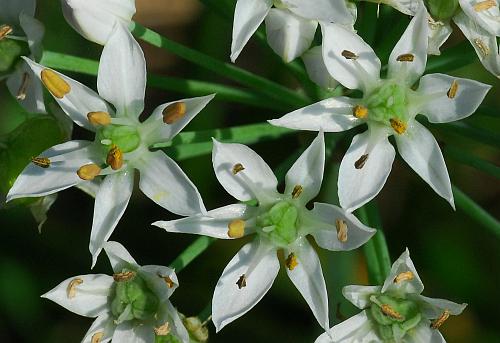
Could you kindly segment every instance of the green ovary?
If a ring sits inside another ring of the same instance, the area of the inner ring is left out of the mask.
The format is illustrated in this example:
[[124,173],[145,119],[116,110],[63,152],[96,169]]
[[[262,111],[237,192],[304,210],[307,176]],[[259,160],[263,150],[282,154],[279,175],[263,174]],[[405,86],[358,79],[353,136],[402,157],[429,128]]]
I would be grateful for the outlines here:
[[407,90],[405,86],[401,86],[393,83],[386,83],[374,91],[362,101],[363,105],[368,108],[368,120],[379,122],[386,125],[391,125],[391,119],[397,119],[404,123],[406,123],[408,119],[408,107]]
[[141,141],[140,136],[135,127],[118,125],[108,125],[102,129],[101,134],[103,138],[108,139],[115,145],[119,147],[122,152],[125,153],[130,152],[134,150],[139,146]]
[[[260,216],[257,221],[258,226],[263,229],[262,234],[267,235],[271,240],[280,245],[287,245],[294,242],[296,240],[297,236],[298,210],[294,205],[286,201],[281,201],[272,206],[268,212]],[[270,232],[266,229],[272,230]]]

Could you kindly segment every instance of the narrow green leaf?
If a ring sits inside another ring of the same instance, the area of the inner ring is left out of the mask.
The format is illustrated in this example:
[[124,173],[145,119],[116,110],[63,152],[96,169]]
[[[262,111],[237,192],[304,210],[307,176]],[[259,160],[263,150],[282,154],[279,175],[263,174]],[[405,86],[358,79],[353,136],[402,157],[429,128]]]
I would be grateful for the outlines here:
[[451,133],[456,134],[470,138],[473,140],[495,147],[500,147],[500,136],[496,133],[486,130],[482,128],[477,128],[465,123],[461,122],[454,122],[440,125],[437,127]]
[[429,57],[426,68],[426,73],[445,72],[455,70],[470,64],[478,60],[477,56],[469,41],[465,40],[458,44],[453,47],[443,50],[441,56],[433,56]]
[[450,157],[459,162],[467,165],[484,172],[497,178],[500,178],[500,167],[488,161],[486,161],[478,157],[473,154],[463,150],[464,149],[459,149],[452,146],[446,146],[444,149],[445,154]]
[[200,236],[193,241],[180,255],[178,255],[170,265],[171,269],[175,269],[176,273],[178,273],[182,270],[188,265],[209,247],[216,239],[214,238],[204,236]]

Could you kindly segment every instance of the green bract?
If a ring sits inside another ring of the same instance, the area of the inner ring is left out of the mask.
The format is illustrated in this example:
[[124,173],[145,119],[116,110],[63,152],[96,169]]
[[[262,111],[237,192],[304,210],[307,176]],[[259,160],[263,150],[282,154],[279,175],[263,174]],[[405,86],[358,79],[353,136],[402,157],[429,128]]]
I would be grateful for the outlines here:
[[456,13],[459,7],[459,3],[458,0],[425,0],[426,7],[433,18],[442,21],[451,19]]

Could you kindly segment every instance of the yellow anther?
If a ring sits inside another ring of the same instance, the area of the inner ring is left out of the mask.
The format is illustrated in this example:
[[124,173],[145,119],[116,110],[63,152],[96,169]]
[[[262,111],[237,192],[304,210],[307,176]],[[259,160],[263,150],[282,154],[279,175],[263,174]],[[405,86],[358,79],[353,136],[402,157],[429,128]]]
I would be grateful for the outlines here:
[[113,145],[109,151],[107,155],[106,162],[109,166],[110,165],[113,170],[119,170],[123,165],[123,154],[121,150],[115,145]]
[[476,12],[478,12],[485,11],[491,8],[496,6],[496,0],[487,0],[476,3],[473,7]]
[[60,76],[55,72],[49,69],[44,69],[41,73],[41,79],[46,88],[50,91],[52,95],[59,99],[61,99],[71,91],[70,85]]
[[166,124],[172,124],[176,122],[184,117],[186,113],[186,104],[183,102],[178,102],[169,105],[162,111],[163,117],[163,122]]
[[303,187],[300,185],[296,185],[293,189],[292,193],[292,197],[293,199],[297,199],[302,193],[303,191]]
[[402,282],[405,281],[410,281],[414,279],[414,275],[411,271],[407,271],[399,274],[394,278],[393,282],[397,284]]
[[0,40],[4,39],[6,36],[13,32],[13,30],[11,26],[7,25],[3,25],[1,26],[0,27]]
[[436,320],[432,322],[431,327],[434,329],[439,329],[449,317],[450,315],[450,314],[449,310],[445,310]]
[[295,269],[298,265],[299,264],[296,256],[294,253],[290,253],[286,259],[285,262],[286,267],[291,271]]
[[238,219],[231,221],[228,225],[228,231],[227,233],[230,238],[240,238],[244,236],[245,232],[245,221],[244,221],[240,219]]
[[239,289],[241,289],[247,285],[246,278],[245,274],[241,275],[236,283],[236,285],[237,285]]
[[43,168],[49,168],[51,164],[51,162],[49,158],[45,157],[32,157],[31,162],[37,166]]
[[397,61],[404,62],[413,62],[415,57],[413,54],[412,54],[409,53],[400,55],[397,57]]
[[28,88],[30,80],[29,74],[25,72],[23,75],[22,79],[21,84],[16,95],[16,99],[21,101],[26,99],[27,88]]
[[113,278],[115,282],[124,282],[128,281],[132,279],[136,276],[136,273],[132,271],[124,271],[126,272],[117,273],[113,274]]
[[407,129],[407,124],[402,121],[403,120],[391,118],[390,121],[390,123],[392,127],[396,133],[401,134],[405,133]]
[[245,170],[245,167],[240,163],[238,163],[233,166],[232,171],[233,175],[235,175],[244,170]]
[[353,52],[352,52],[348,50],[343,50],[341,53],[342,56],[347,59],[352,60],[356,60],[359,56]]
[[459,85],[457,81],[455,80],[454,80],[451,85],[447,93],[447,97],[450,99],[454,99],[456,96],[458,91]]
[[369,155],[367,154],[363,154],[354,164],[355,168],[357,169],[361,169],[363,168],[365,164],[368,159]]
[[93,334],[91,339],[91,343],[100,343],[104,335],[104,332],[98,332],[94,334]]
[[403,316],[398,312],[391,307],[391,306],[387,304],[383,304],[381,307],[381,311],[387,316],[397,320],[404,320],[404,316]]
[[101,173],[101,169],[98,165],[94,164],[89,164],[83,166],[78,169],[77,174],[82,180],[92,180]]
[[367,117],[369,111],[367,110],[369,109],[361,105],[356,105],[353,109],[353,114],[356,118],[361,119],[363,119]]
[[77,286],[82,284],[83,283],[83,279],[79,278],[74,278],[74,279],[70,281],[67,287],[67,297],[70,299],[74,298],[76,295],[76,288]]
[[344,243],[347,241],[348,237],[348,229],[347,225],[345,221],[340,219],[336,219],[336,223],[335,221],[337,233],[337,237],[340,242]]
[[170,332],[170,326],[168,322],[166,322],[162,325],[154,328],[154,333],[158,336],[167,336]]
[[109,113],[100,111],[96,111],[98,112],[89,112],[87,115],[88,121],[93,125],[100,125],[105,126],[110,124],[111,122],[111,117]]
[[163,279],[167,285],[168,288],[173,288],[175,285],[174,281],[168,276],[159,275],[159,277]]
[[476,38],[472,40],[476,46],[480,51],[484,58],[490,55],[490,49],[480,38]]

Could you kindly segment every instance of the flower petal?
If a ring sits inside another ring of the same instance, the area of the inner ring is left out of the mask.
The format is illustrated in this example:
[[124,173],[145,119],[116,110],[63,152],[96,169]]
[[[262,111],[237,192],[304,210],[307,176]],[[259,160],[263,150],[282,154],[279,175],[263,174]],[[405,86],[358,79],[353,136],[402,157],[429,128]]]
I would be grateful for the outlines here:
[[99,343],[105,343],[110,341],[113,335],[115,326],[113,322],[113,317],[108,313],[102,313],[93,323],[83,338],[82,343],[95,343],[95,339],[96,335],[102,334],[102,336],[98,342]]
[[[346,251],[356,249],[365,243],[375,234],[376,230],[366,226],[359,221],[354,215],[336,206],[323,203],[314,203],[314,207],[311,213],[315,218],[315,222],[320,222],[320,225],[316,225],[311,233],[320,247],[333,251]],[[346,231],[345,240],[339,240],[339,225],[345,225]]]
[[366,312],[367,311],[363,311],[358,314],[336,325],[329,330],[331,337],[326,332],[319,337],[314,343],[354,343],[352,342],[361,343],[366,343],[381,342],[380,338],[376,335],[376,329],[373,325]]
[[440,48],[447,40],[453,31],[450,24],[448,23],[436,21],[429,21],[429,31],[428,54],[436,55],[440,55]]
[[[233,258],[225,268],[216,286],[212,302],[212,320],[218,332],[226,325],[243,315],[255,306],[263,297],[271,287],[279,271],[279,262],[276,254],[276,250],[262,241],[255,240],[244,246]],[[237,284],[244,274],[246,278],[246,285],[240,289]]]
[[420,303],[420,307],[423,314],[426,318],[431,319],[438,319],[446,309],[452,315],[460,315],[464,311],[467,306],[466,303],[459,304],[448,300],[442,299],[431,298],[420,295],[418,295],[415,299]]
[[[352,30],[339,25],[321,23],[323,38],[323,54],[324,62],[331,76],[349,89],[358,89],[366,91],[375,86],[379,79],[381,66],[381,62],[371,47],[359,36]],[[350,53],[356,54],[351,58],[346,58]]]
[[47,168],[43,168],[32,163],[28,164],[23,171],[17,178],[14,184],[7,195],[7,201],[24,197],[39,197],[55,193],[73,186],[83,181],[77,174],[77,170],[82,166],[91,163],[99,163],[101,162],[95,147],[91,142],[85,141],[71,141],[54,146],[39,155],[50,159],[50,166]]
[[413,330],[409,331],[405,337],[405,342],[412,343],[420,343],[424,342],[429,343],[446,343],[444,338],[438,330],[431,328],[429,324],[423,321]]
[[[221,143],[214,139],[214,143],[212,157],[213,165],[217,179],[227,192],[240,201],[248,201],[256,198],[260,201],[264,201],[277,194],[277,180],[272,170],[262,158],[254,151],[245,145],[237,144]],[[237,171],[240,166],[245,169]]]
[[477,3],[482,2],[477,0],[459,0],[460,6],[463,11],[470,19],[475,25],[473,26],[479,26],[483,29],[487,31],[491,35],[500,36],[500,14],[498,1],[494,1],[494,5],[486,10],[477,11],[474,7]]
[[264,20],[272,6],[273,2],[272,0],[238,0],[236,4],[234,17],[231,52],[231,61],[235,63],[235,61],[250,38]]
[[357,102],[357,100],[346,97],[336,97],[327,99],[305,107],[287,114],[279,119],[269,120],[272,125],[302,130],[317,131],[322,130],[326,132],[340,132],[345,131],[362,124],[362,121],[354,116],[352,110]]
[[114,241],[107,241],[103,247],[109,260],[113,270],[116,273],[122,272],[123,268],[130,268],[130,266],[135,268],[139,268],[138,264],[122,244]]
[[[380,191],[384,185],[390,173],[395,156],[395,150],[388,140],[385,129],[380,128],[370,128],[369,130],[354,137],[352,142],[340,165],[338,183],[340,206],[350,212],[365,204],[375,197]],[[365,160],[364,164],[358,161]]]
[[335,22],[339,24],[352,25],[354,24],[352,16],[346,5],[345,1],[317,0],[284,0],[280,1],[291,11],[293,12],[298,16],[313,20],[329,22]]
[[431,99],[424,103],[419,112],[427,116],[430,122],[437,123],[444,123],[459,120],[467,117],[474,113],[482,102],[488,92],[491,88],[491,86],[472,80],[454,77],[442,74],[428,74],[421,78],[418,92],[422,97]]
[[206,212],[201,196],[196,187],[178,165],[162,151],[156,151],[144,154],[140,161],[136,162],[135,166],[140,172],[140,181],[139,186],[142,192],[159,205],[174,213],[181,215],[193,215]]
[[52,194],[36,199],[35,203],[32,203],[27,206],[30,210],[31,213],[38,225],[38,230],[40,234],[42,229],[42,228],[47,219],[47,213],[55,202],[57,198],[57,194]]
[[[400,78],[409,86],[413,85],[424,72],[427,61],[428,39],[429,32],[428,21],[428,14],[424,6],[422,6],[405,31],[391,53],[389,60],[388,74],[389,78]],[[407,55],[412,57],[408,60],[402,57]]]
[[265,20],[266,26],[267,40],[272,50],[282,58],[285,63],[289,63],[309,49],[314,38],[318,22],[302,18],[285,9],[272,8],[269,12]]
[[19,19],[20,14],[23,13],[32,17],[34,16],[36,7],[36,0],[17,0],[15,1],[2,1],[1,5],[2,9],[0,13],[0,21],[3,24],[8,24],[13,26],[17,26]]
[[[385,281],[382,289],[382,293],[389,292],[405,294],[411,293],[415,294],[419,294],[423,291],[424,287],[411,259],[407,248],[403,253],[393,264],[391,268],[391,272]],[[404,279],[401,281],[396,282],[398,276],[402,273],[406,273],[411,272],[411,279]]]
[[326,330],[329,328],[328,305],[328,297],[324,278],[321,266],[320,261],[315,251],[305,238],[299,245],[286,249],[286,257],[293,253],[297,259],[298,264],[291,270],[286,268],[287,273],[293,283],[302,295],[311,309],[319,324]]
[[410,166],[423,180],[429,184],[436,193],[448,201],[454,209],[454,202],[451,184],[445,162],[439,146],[432,133],[421,124],[416,121],[414,121],[409,129],[402,135],[396,135],[395,139],[397,144],[399,153]]
[[50,291],[41,296],[48,299],[73,312],[79,315],[89,317],[96,317],[108,311],[108,298],[110,295],[114,281],[111,276],[100,274],[94,274],[90,275],[81,275],[67,279]]
[[367,286],[349,285],[342,288],[342,293],[345,298],[353,304],[360,309],[365,309],[371,306],[370,296],[376,294],[380,293],[382,286]]
[[146,82],[146,63],[142,49],[125,26],[121,24],[117,24],[103,50],[100,61],[97,81],[97,85],[99,93],[102,97],[115,106],[116,110],[117,116],[128,116],[136,119],[142,112],[144,108],[144,101]]
[[[200,215],[169,221],[158,221],[151,224],[164,229],[168,232],[196,234],[222,239],[231,239],[228,235],[228,225],[232,220],[239,219],[245,220],[256,216],[258,209],[254,207],[243,204],[234,204],[208,211],[206,215]],[[246,226],[245,230],[245,234],[251,233]]]
[[171,333],[179,339],[180,339],[182,343],[191,343],[190,339],[189,334],[180,317],[179,313],[175,307],[174,307],[170,301],[166,301],[164,304],[164,310],[159,310],[164,313],[161,316],[167,320],[171,326]]
[[142,278],[147,284],[149,289],[152,290],[160,301],[160,302],[167,301],[168,299],[179,285],[179,281],[173,269],[164,266],[152,265],[147,265],[139,268],[138,272]]
[[405,14],[414,16],[417,12],[420,5],[420,1],[410,0],[384,0],[384,2],[388,5]]
[[327,69],[323,59],[322,52],[322,46],[317,46],[310,49],[304,53],[301,57],[303,61],[308,75],[311,80],[321,87],[327,89],[333,89],[337,87],[339,83],[330,75]]
[[42,41],[45,31],[44,25],[39,21],[31,16],[23,12],[19,17],[20,25],[26,35],[27,40],[30,51],[33,58],[38,61],[42,58]]
[[20,104],[29,112],[34,113],[46,113],[43,96],[43,88],[41,83],[31,69],[28,64],[24,62],[17,63],[16,69],[13,74],[10,75],[6,83],[9,90],[13,97],[15,97]]
[[41,82],[41,73],[45,70],[50,70],[62,79],[69,87],[69,92],[61,98],[53,95],[53,97],[58,103],[67,115],[77,124],[91,131],[95,131],[95,129],[88,120],[87,115],[90,112],[96,112],[100,111],[112,114],[113,112],[109,106],[99,95],[89,88],[82,84],[51,69],[38,64],[27,58],[24,58]]
[[150,325],[139,325],[133,321],[127,321],[122,323],[117,326],[113,335],[112,340],[113,342],[128,343],[151,343],[155,341],[155,337],[154,328]]
[[133,189],[134,181],[134,170],[126,170],[121,172],[106,176],[102,183],[96,196],[89,248],[92,255],[92,267],[95,265],[97,258],[104,246],[106,241],[108,240],[126,209]]

